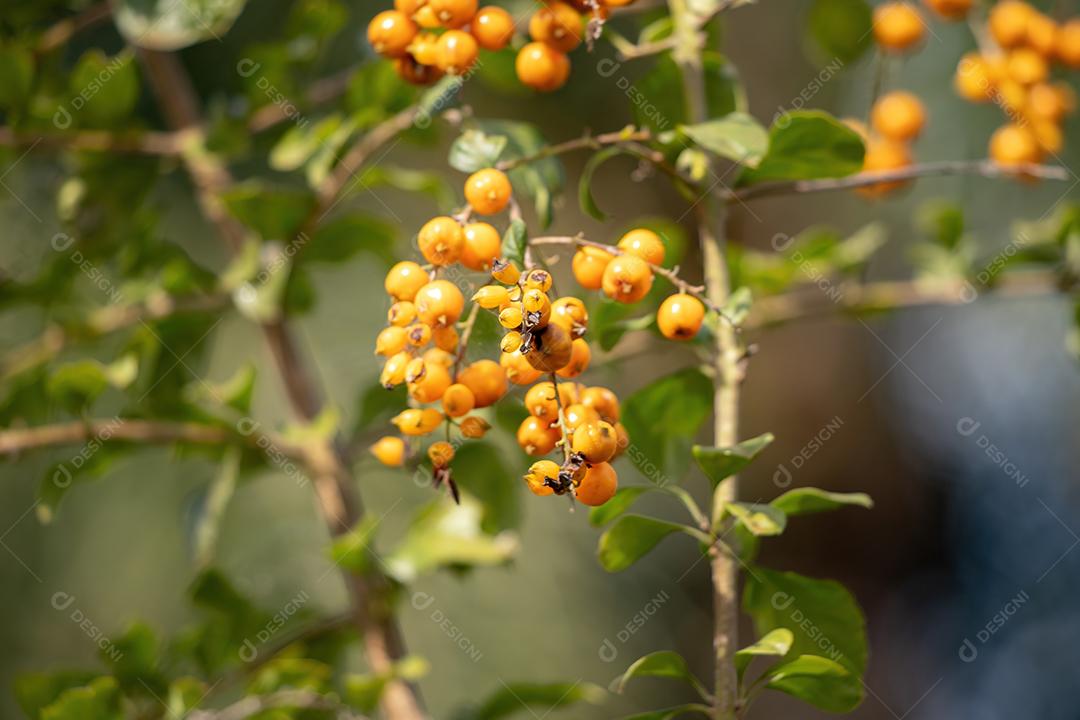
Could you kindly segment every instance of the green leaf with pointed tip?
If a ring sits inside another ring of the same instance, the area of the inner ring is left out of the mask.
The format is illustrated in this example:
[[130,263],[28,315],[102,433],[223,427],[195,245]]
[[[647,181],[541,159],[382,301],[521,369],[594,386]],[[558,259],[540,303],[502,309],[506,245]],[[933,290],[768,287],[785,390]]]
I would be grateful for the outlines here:
[[771,433],[766,433],[742,442],[730,448],[720,448],[700,446],[693,446],[693,455],[704,473],[708,477],[714,488],[727,478],[737,474],[744,468],[773,441],[774,437]]
[[128,117],[134,109],[139,93],[139,79],[133,55],[129,50],[110,57],[97,49],[90,49],[80,58],[69,78],[69,90],[71,97],[85,99],[81,106],[68,108],[76,124],[85,127],[103,128],[113,126]]
[[475,129],[465,130],[452,144],[449,153],[449,165],[460,172],[472,173],[482,169],[493,167],[499,160],[510,141],[505,135],[491,134]]
[[500,252],[503,259],[513,261],[520,269],[525,267],[525,254],[527,243],[527,227],[524,221],[518,217],[511,221],[503,235]]
[[578,681],[574,683],[506,683],[492,694],[478,707],[467,707],[454,714],[452,720],[499,720],[528,712],[535,714],[534,708],[542,713],[547,713],[557,709],[582,702],[594,705],[602,703],[606,696],[605,690],[595,685]]
[[622,421],[627,430],[631,442],[626,455],[634,466],[653,483],[661,485],[684,476],[689,464],[689,450],[694,436],[712,412],[713,382],[694,366],[659,379],[630,395],[622,405]]
[[677,653],[670,651],[657,651],[641,657],[628,667],[626,671],[612,683],[612,690],[621,694],[630,680],[639,677],[662,677],[682,680],[686,682],[704,697],[708,697],[708,693],[700,681],[690,670],[685,660]]
[[606,161],[623,153],[622,149],[618,147],[609,147],[592,154],[582,171],[579,181],[578,193],[579,203],[583,211],[592,217],[601,221],[605,220],[607,216],[597,204],[592,192],[592,179],[597,169]]
[[741,649],[735,653],[735,663],[738,675],[741,678],[752,660],[759,656],[783,657],[788,653],[794,640],[794,636],[791,631],[785,628],[779,628],[768,633],[751,645]]
[[725,507],[725,511],[734,517],[749,531],[757,537],[781,535],[786,526],[786,515],[777,508],[767,504],[736,502],[728,502]]
[[864,143],[857,133],[824,111],[797,111],[780,116],[770,131],[769,148],[756,169],[748,169],[740,176],[739,185],[745,185],[768,181],[843,177],[857,172],[863,167]]
[[201,42],[213,39],[220,40],[228,31],[245,6],[247,0],[183,0],[177,3],[170,0],[117,0],[113,4],[113,14],[118,28],[128,41],[141,47],[164,51],[176,50]]
[[873,502],[869,495],[862,493],[833,493],[818,488],[806,487],[790,490],[772,501],[770,505],[789,516],[810,514],[832,510],[847,506],[856,506],[869,509],[873,507]]
[[866,0],[815,0],[810,9],[808,21],[808,34],[829,59],[826,64],[827,68],[846,65],[856,60],[873,44],[872,25],[872,11]]
[[676,532],[697,533],[695,529],[687,526],[638,515],[624,515],[617,520],[615,524],[602,534],[598,546],[598,557],[602,566],[609,572],[617,572],[628,568],[653,549],[667,536]]
[[767,687],[796,697],[822,710],[839,713],[849,713],[861,703],[864,691],[861,682],[845,667],[830,659],[814,655],[802,655],[769,671]]
[[678,129],[698,145],[713,154],[749,167],[757,167],[769,146],[769,133],[756,119],[746,113],[734,112],[723,117],[692,125],[682,125]]

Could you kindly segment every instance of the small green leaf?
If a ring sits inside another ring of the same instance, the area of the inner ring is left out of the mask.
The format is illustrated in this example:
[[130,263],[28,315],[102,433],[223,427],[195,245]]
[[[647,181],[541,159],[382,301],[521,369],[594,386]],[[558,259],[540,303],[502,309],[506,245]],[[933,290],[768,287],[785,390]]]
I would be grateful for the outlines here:
[[65,690],[56,701],[43,709],[40,714],[40,720],[122,720],[124,716],[121,708],[119,688],[115,679],[111,677],[99,677],[85,686]]
[[742,442],[730,448],[720,448],[700,446],[693,446],[693,455],[702,470],[715,488],[724,480],[738,473],[744,468],[773,441],[774,437],[771,433],[766,433]]
[[525,253],[527,245],[527,227],[525,222],[518,217],[511,221],[504,234],[500,251],[503,258],[515,262],[520,269],[525,267]]
[[600,538],[598,546],[598,557],[601,564],[607,572],[617,572],[627,569],[658,545],[661,540],[674,532],[683,532],[697,537],[701,532],[687,526],[638,515],[623,515]]
[[360,712],[367,713],[373,713],[377,708],[386,685],[389,681],[388,677],[383,676],[361,675],[353,674],[345,677],[344,682],[344,700],[347,704]]
[[862,138],[855,132],[824,111],[797,111],[781,115],[771,128],[768,150],[756,169],[747,169],[740,178],[739,184],[744,185],[773,180],[789,180],[843,177],[861,171],[865,149]]
[[756,537],[781,535],[786,526],[786,516],[782,511],[772,505],[740,502],[730,502],[725,505],[725,511],[734,517],[748,530]]
[[604,504],[593,508],[589,512],[589,523],[596,527],[601,527],[627,512],[640,496],[648,492],[656,490],[656,486],[634,486],[619,488],[613,497]]
[[37,719],[44,708],[52,704],[67,690],[86,686],[96,677],[95,673],[78,671],[61,671],[24,674],[17,677],[14,683],[14,695],[19,706],[28,718]]
[[823,710],[839,713],[846,713],[855,709],[863,699],[863,685],[847,668],[832,660],[814,655],[802,655],[789,662],[774,668],[768,673],[768,688],[789,694]]
[[146,48],[165,51],[177,50],[210,39],[220,40],[228,31],[245,6],[247,0],[184,0],[179,3],[168,0],[117,0],[114,4],[113,13],[117,26],[130,43]]
[[865,493],[835,493],[811,487],[790,490],[772,501],[770,505],[789,516],[796,515],[805,515],[837,509],[846,506],[857,506],[869,509],[873,507],[873,500]]
[[866,0],[814,0],[809,13],[808,24],[809,34],[829,59],[826,64],[830,68],[838,62],[841,67],[856,60],[873,44],[872,25],[872,11]]
[[[34,56],[27,48],[6,44],[0,48],[0,107],[10,111],[17,111],[25,105],[30,96],[33,89],[34,75]],[[70,124],[70,119],[61,121]]]
[[582,171],[579,181],[578,195],[581,208],[590,216],[601,221],[605,220],[607,216],[599,207],[592,193],[592,179],[597,169],[606,161],[623,153],[621,148],[613,146],[601,150],[595,153],[590,157]]
[[756,119],[746,113],[734,112],[721,118],[693,125],[681,125],[679,130],[700,146],[720,157],[725,158],[749,167],[757,167],[769,146],[769,133]]
[[481,529],[492,536],[503,530],[512,529],[519,525],[521,512],[520,502],[523,483],[510,481],[517,473],[508,468],[504,454],[493,443],[481,442],[467,442],[457,449],[453,463],[453,478],[461,489],[478,500],[483,506]]
[[548,713],[556,709],[583,702],[594,705],[602,703],[607,695],[603,689],[595,685],[578,681],[574,683],[506,683],[488,697],[480,706],[466,708],[454,714],[453,720],[498,720],[527,712],[536,713]]
[[738,676],[742,677],[753,658],[761,656],[782,657],[788,653],[794,640],[792,632],[785,628],[779,628],[768,633],[753,644],[739,650],[735,654],[735,660]]
[[78,124],[85,127],[108,127],[128,117],[134,109],[139,93],[139,79],[133,55],[129,50],[108,58],[101,50],[95,48],[87,51],[78,61],[69,79],[69,90],[73,98],[77,97],[85,100],[80,107],[64,107]]
[[612,690],[621,694],[630,680],[639,677],[661,677],[679,679],[688,683],[703,697],[708,698],[708,693],[698,678],[691,672],[684,659],[677,653],[670,651],[660,651],[651,653],[640,658],[630,665],[624,673],[612,683]]
[[505,135],[488,134],[480,130],[470,129],[462,133],[451,145],[449,159],[450,166],[462,172],[470,173],[495,166],[506,148],[509,141]]

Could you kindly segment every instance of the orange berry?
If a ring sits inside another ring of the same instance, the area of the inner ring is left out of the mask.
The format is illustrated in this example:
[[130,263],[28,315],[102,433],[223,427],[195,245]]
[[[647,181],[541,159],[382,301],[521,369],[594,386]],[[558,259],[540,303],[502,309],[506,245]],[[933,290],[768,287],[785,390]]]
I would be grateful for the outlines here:
[[1002,47],[1008,49],[1022,44],[1026,38],[1028,20],[1036,13],[1031,6],[1019,0],[1001,0],[991,7],[988,18],[988,24],[990,32],[996,42]]
[[524,341],[524,337],[520,332],[514,331],[510,331],[504,335],[500,342],[500,349],[502,353],[511,353],[519,350]]
[[493,215],[499,213],[508,205],[512,192],[512,186],[506,174],[499,170],[488,167],[473,174],[466,180],[464,192],[466,199],[476,213],[483,215]]
[[599,413],[593,408],[580,403],[575,403],[566,407],[563,412],[563,419],[565,428],[568,433],[573,433],[584,424],[600,422]]
[[449,326],[456,322],[461,315],[464,305],[464,299],[458,287],[447,280],[436,280],[426,284],[417,292],[415,302],[420,321],[432,326]]
[[558,377],[571,378],[576,377],[583,373],[588,367],[591,359],[591,350],[587,342],[584,339],[578,338],[572,341],[570,358],[566,365],[557,371]]
[[376,341],[375,354],[388,357],[403,351],[406,347],[408,343],[408,333],[406,329],[395,326],[384,328],[377,336]]
[[489,423],[481,418],[473,416],[469,416],[461,421],[459,428],[464,437],[472,439],[481,439],[491,427]]
[[558,421],[559,401],[554,384],[548,381],[536,384],[527,391],[524,400],[525,406],[530,414],[550,424]]
[[440,27],[440,23],[435,13],[425,0],[425,4],[414,13],[413,18],[417,25],[422,28],[430,30],[435,29]]
[[559,324],[573,337],[577,338],[585,334],[588,323],[588,313],[584,302],[578,298],[570,296],[564,296],[552,302],[552,311],[551,322]]
[[505,287],[497,285],[487,285],[480,288],[475,292],[471,299],[483,308],[488,309],[500,308],[509,302],[509,292]]
[[405,54],[407,48],[420,29],[405,13],[394,10],[388,10],[379,13],[371,21],[368,27],[367,34],[368,40],[376,52],[386,57],[400,57]]
[[1029,48],[1019,48],[1010,52],[1007,57],[1006,72],[1009,78],[1022,85],[1026,86],[1045,81],[1049,75],[1049,65],[1042,55],[1036,51]]
[[543,375],[542,371],[534,368],[520,351],[501,354],[499,362],[504,371],[508,380],[516,385],[531,385]]
[[443,409],[447,416],[454,418],[464,416],[473,410],[475,406],[475,397],[470,389],[465,385],[461,383],[456,383],[450,385],[443,394],[442,399]]
[[500,254],[501,248],[501,238],[495,228],[486,222],[475,222],[464,226],[464,245],[459,262],[471,270],[488,272]]
[[388,323],[393,326],[401,327],[405,327],[412,323],[416,317],[416,310],[414,304],[408,301],[400,301],[394,303],[388,311],[387,315]]
[[558,89],[564,85],[569,76],[570,68],[569,58],[562,52],[542,42],[531,42],[522,47],[517,56],[515,63],[516,74],[523,84],[541,92],[550,92]]
[[439,441],[432,444],[428,450],[428,456],[435,468],[442,468],[448,466],[453,459],[455,452],[453,447],[449,442],[443,441]]
[[477,0],[428,0],[427,4],[431,9],[443,27],[452,28],[458,28],[467,24],[476,15],[478,5]]
[[575,430],[571,439],[571,447],[573,451],[584,455],[586,461],[592,465],[609,461],[615,455],[618,440],[616,431],[613,425],[604,421],[583,424]]
[[439,348],[435,347],[429,349],[423,354],[422,358],[426,364],[432,364],[439,365],[448,369],[453,366],[456,360],[455,356],[450,353]]
[[964,19],[973,6],[973,0],[923,0],[924,4],[945,20],[955,21]]
[[436,347],[449,353],[456,351],[458,346],[459,336],[455,327],[451,326],[436,326],[432,332],[431,335]]
[[590,467],[586,472],[575,492],[575,496],[582,504],[590,506],[601,506],[614,496],[618,486],[617,476],[616,472],[609,463],[604,462]]
[[405,377],[406,382],[411,383],[415,383],[423,377],[427,369],[427,363],[421,358],[413,358],[406,364]]
[[514,285],[519,281],[521,274],[517,267],[510,262],[502,259],[497,259],[492,266],[492,277],[498,281],[508,285]]
[[552,286],[553,280],[549,272],[543,269],[535,268],[528,271],[522,280],[522,284],[528,288],[534,288],[546,293]]
[[445,266],[456,262],[461,256],[465,240],[464,232],[461,226],[455,219],[445,216],[439,216],[428,221],[420,230],[418,236],[418,246],[425,259],[437,266]]
[[554,489],[547,482],[557,483],[560,466],[551,460],[541,460],[532,464],[524,477],[525,482],[532,493],[538,496],[548,496],[554,494]]
[[1004,166],[1014,166],[1039,162],[1042,157],[1042,151],[1035,135],[1029,128],[1014,124],[1008,124],[995,131],[990,140],[989,153],[994,162]]
[[601,419],[613,423],[617,422],[620,416],[620,408],[618,399],[614,392],[607,388],[596,386],[585,389],[581,394],[580,403],[597,411]]
[[404,352],[400,352],[387,359],[380,374],[380,383],[384,388],[391,389],[405,382],[406,378],[406,369],[412,359],[408,353]]
[[1057,34],[1056,47],[1057,58],[1064,64],[1072,68],[1080,68],[1080,18],[1075,18],[1064,23]]
[[689,340],[696,336],[702,325],[705,312],[705,308],[701,301],[692,295],[680,293],[670,296],[664,300],[657,313],[657,323],[660,331],[666,338],[676,340]]
[[406,332],[408,344],[414,347],[421,347],[427,344],[432,339],[432,332],[431,327],[422,323],[416,323],[406,328]]
[[394,0],[394,8],[399,11],[411,17],[417,12],[426,4],[427,0]]
[[523,311],[517,304],[507,306],[500,311],[498,317],[499,322],[504,328],[511,329],[519,328],[522,324],[523,320]]
[[901,52],[908,50],[923,38],[925,31],[923,20],[915,6],[905,2],[888,2],[877,7],[873,14],[873,33],[878,44],[884,51]]
[[1027,104],[1025,108],[1025,113],[1032,118],[1054,122],[1060,122],[1069,111],[1069,102],[1067,92],[1060,87],[1047,84],[1037,84],[1031,88],[1027,98]]
[[1030,47],[1048,59],[1052,59],[1057,46],[1059,29],[1054,20],[1040,13],[1036,12],[1029,17],[1026,25],[1025,40]]
[[558,0],[550,0],[547,4],[537,10],[532,16],[529,23],[529,32],[533,40],[543,42],[565,53],[571,51],[581,43],[584,32],[583,17],[573,6]]
[[1031,130],[1040,146],[1044,151],[1055,154],[1061,151],[1064,145],[1064,137],[1061,127],[1055,122],[1044,120],[1034,120],[1031,124]]
[[[863,172],[881,172],[891,170],[896,170],[911,165],[911,156],[906,146],[895,141],[884,139],[876,139],[867,144],[864,159]],[[865,197],[873,198],[882,196],[903,186],[905,183],[901,181],[875,183],[869,186],[857,188],[857,192]]]
[[435,430],[443,421],[443,413],[431,408],[415,408],[404,410],[390,421],[404,434],[414,436],[426,435]]
[[384,286],[387,293],[397,301],[412,301],[420,288],[427,284],[430,279],[427,273],[417,263],[410,261],[400,261],[392,267],[385,278]]
[[442,71],[452,75],[461,75],[468,71],[477,60],[479,49],[476,40],[468,33],[458,30],[449,30],[440,36],[437,51],[437,64]]
[[473,363],[461,370],[456,381],[465,385],[473,392],[476,408],[488,407],[498,401],[506,392],[508,388],[506,375],[501,366],[492,360],[483,359]]
[[503,49],[513,37],[514,31],[514,20],[508,11],[496,6],[490,6],[480,9],[474,18],[470,28],[480,47],[494,52]]
[[451,377],[448,369],[440,365],[431,365],[425,364],[425,371],[420,379],[409,385],[409,392],[411,397],[421,403],[429,403],[439,401],[451,384]]
[[617,247],[627,254],[636,256],[655,266],[662,266],[665,255],[665,246],[659,235],[651,230],[643,228],[639,228],[626,233],[619,241]]
[[903,91],[893,91],[878,99],[871,110],[871,125],[879,134],[888,139],[899,141],[909,141],[918,136],[925,124],[926,114],[922,103],[914,94]]
[[530,456],[541,456],[553,451],[562,434],[556,429],[550,427],[545,421],[533,416],[530,416],[523,420],[516,433],[516,438],[520,447]]
[[971,102],[980,103],[990,101],[994,86],[993,72],[987,60],[977,53],[969,53],[963,57],[958,65],[954,81],[954,87],[961,96]]
[[632,255],[620,255],[612,260],[605,269],[602,278],[602,289],[607,296],[619,302],[632,303],[639,301],[648,293],[652,286],[653,280],[653,274],[649,265],[639,257]]
[[570,360],[572,349],[572,343],[570,335],[561,326],[549,324],[542,330],[533,333],[534,347],[525,356],[526,360],[536,369],[545,372],[555,372],[565,366]]
[[405,456],[405,443],[400,437],[387,436],[381,438],[369,448],[370,452],[384,465],[390,467],[400,467],[404,464]]

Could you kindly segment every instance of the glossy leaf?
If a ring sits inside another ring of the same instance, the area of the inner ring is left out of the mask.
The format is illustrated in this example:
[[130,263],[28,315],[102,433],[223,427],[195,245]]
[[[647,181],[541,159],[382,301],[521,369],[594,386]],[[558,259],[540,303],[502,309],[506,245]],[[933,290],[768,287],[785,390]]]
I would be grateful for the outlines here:
[[207,40],[219,40],[225,35],[244,8],[246,0],[184,0],[180,3],[169,0],[117,0],[113,11],[117,26],[131,44],[151,49],[167,51],[180,49]]
[[485,133],[481,130],[469,129],[464,132],[452,143],[448,161],[451,167],[462,172],[471,173],[494,166],[498,162],[507,146],[509,139],[503,135]]
[[873,507],[873,502],[869,495],[862,493],[835,493],[811,487],[790,490],[772,501],[770,505],[789,516],[810,514],[837,509],[847,506],[856,506],[869,509]]
[[751,645],[736,651],[735,656],[735,663],[739,677],[741,678],[746,669],[755,657],[783,657],[789,652],[794,639],[792,632],[785,628],[779,628],[770,632]]
[[769,146],[769,133],[756,119],[746,113],[734,112],[723,117],[698,124],[680,126],[679,130],[696,143],[713,154],[749,167],[757,167]]
[[454,714],[453,720],[499,720],[520,715],[533,718],[538,714],[544,715],[560,708],[580,703],[597,704],[602,703],[606,695],[603,689],[595,685],[578,681],[573,683],[505,683],[478,706],[466,708]]
[[525,252],[527,245],[527,226],[521,219],[515,218],[508,226],[503,236],[500,251],[503,259],[511,260],[521,268],[525,268]]
[[857,133],[824,111],[797,111],[782,115],[771,128],[768,150],[756,169],[746,169],[740,178],[740,184],[746,185],[766,181],[843,177],[858,172],[862,167],[864,152],[863,141]]
[[627,512],[642,494],[658,489],[653,486],[632,486],[618,489],[613,497],[604,504],[590,509],[589,514],[589,521],[593,526],[600,527],[608,523]]
[[741,442],[729,448],[720,448],[700,446],[693,446],[693,455],[700,467],[712,484],[714,488],[727,478],[737,474],[751,462],[773,441],[774,437],[771,433],[767,433]]
[[691,672],[685,660],[677,653],[670,651],[657,651],[641,657],[628,667],[626,671],[612,683],[612,690],[621,694],[630,680],[640,677],[662,677],[682,680],[687,683],[705,698],[708,694],[700,680]]
[[840,713],[850,712],[860,704],[864,695],[862,682],[846,668],[829,658],[812,655],[803,655],[772,669],[768,674],[767,687],[796,697],[822,710]]
[[604,569],[610,572],[617,572],[628,568],[657,546],[665,537],[677,531],[695,535],[700,534],[696,529],[686,526],[639,515],[623,515],[600,538],[598,546],[598,558]]
[[756,536],[773,536],[781,534],[786,526],[786,516],[782,511],[772,505],[764,504],[737,502],[729,502],[725,507],[726,512],[734,517],[749,531]]

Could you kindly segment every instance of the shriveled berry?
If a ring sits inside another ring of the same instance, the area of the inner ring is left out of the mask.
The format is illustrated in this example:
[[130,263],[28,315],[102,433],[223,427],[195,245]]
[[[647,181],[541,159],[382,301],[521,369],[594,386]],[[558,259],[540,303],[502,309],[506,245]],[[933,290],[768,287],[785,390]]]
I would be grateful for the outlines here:
[[443,441],[439,441],[432,444],[428,449],[428,456],[435,468],[443,468],[448,466],[453,459],[455,452],[453,447],[449,442]]
[[474,416],[470,416],[461,421],[459,428],[463,436],[470,439],[481,439],[491,427],[489,423],[481,418]]
[[525,356],[528,362],[536,369],[545,372],[554,372],[565,366],[570,360],[572,348],[571,336],[559,325],[550,324],[541,330],[533,333],[534,346]]

